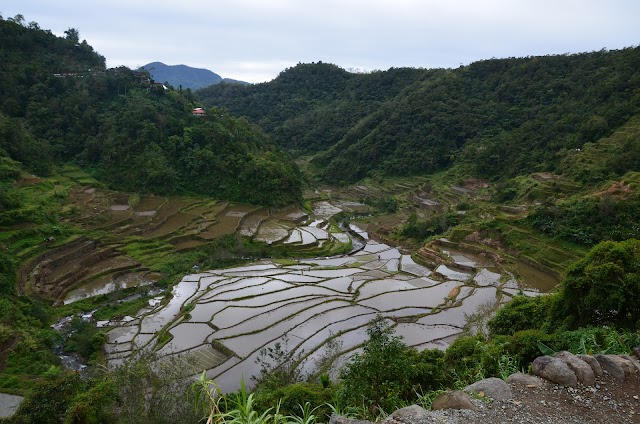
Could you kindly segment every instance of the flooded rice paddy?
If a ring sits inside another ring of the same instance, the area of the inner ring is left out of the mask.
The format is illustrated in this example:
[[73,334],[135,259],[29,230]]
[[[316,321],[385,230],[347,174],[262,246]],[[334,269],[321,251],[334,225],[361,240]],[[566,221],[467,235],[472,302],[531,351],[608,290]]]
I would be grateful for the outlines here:
[[[314,374],[318,362],[332,363],[335,371],[367,338],[366,329],[369,322],[378,317],[386,319],[406,344],[418,348],[446,348],[452,340],[463,332],[468,317],[482,311],[493,310],[519,291],[519,283],[509,275],[503,275],[473,262],[471,258],[456,257],[467,267],[458,269],[453,265],[439,265],[434,270],[419,264],[395,247],[370,240],[366,241],[361,250],[353,254],[336,257],[299,260],[286,264],[264,261],[241,267],[212,270],[186,276],[173,289],[173,296],[168,303],[157,303],[142,310],[129,322],[109,332],[106,347],[109,363],[115,366],[143,351],[153,350],[163,357],[176,356],[186,363],[194,364],[194,374],[206,369],[209,377],[214,378],[224,391],[236,391],[242,378],[247,382],[259,372],[260,350],[280,344],[298,360],[297,364],[305,374]],[[285,235],[277,234],[278,239],[305,245],[305,234],[315,240],[330,239],[334,236],[320,226],[323,221],[313,221],[312,225],[295,227]],[[368,235],[354,224],[350,229],[366,239]],[[321,213],[334,212],[328,205],[317,209]]]
[[[114,327],[108,334],[106,349],[110,364],[115,366],[145,351],[155,351],[160,357],[176,357],[193,367],[194,375],[205,370],[226,391],[236,390],[243,375],[246,382],[261,369],[256,363],[262,349],[280,343],[298,360],[297,364],[305,374],[314,374],[319,362],[331,363],[335,371],[367,338],[366,330],[369,322],[380,316],[389,323],[408,345],[418,348],[445,348],[464,331],[471,315],[492,310],[522,290],[533,297],[558,283],[527,264],[514,263],[513,272],[524,278],[525,284],[486,257],[452,249],[454,243],[444,244],[448,251],[440,249],[448,261],[427,266],[399,248],[369,239],[369,233],[380,234],[375,225],[352,223],[339,229],[326,221],[341,211],[367,213],[368,206],[347,200],[315,201],[311,213],[295,206],[278,212],[251,206],[193,199],[140,198],[138,204],[127,198],[113,198],[105,218],[90,216],[99,193],[83,193],[79,205],[87,213],[86,226],[93,228],[110,227],[115,233],[155,241],[147,246],[161,245],[168,252],[196,247],[223,235],[237,233],[254,241],[269,244],[285,244],[302,252],[352,252],[347,255],[275,262],[264,261],[236,268],[209,270],[185,276],[174,288],[171,299],[156,298],[136,315],[115,323],[102,323]],[[91,240],[79,240],[59,252],[42,258],[51,268],[45,279],[32,275],[33,287],[69,280],[68,287],[54,294],[66,303],[131,286],[148,284],[162,276],[145,274],[141,265],[131,261],[119,245],[105,246]],[[91,255],[96,256],[91,266],[96,269],[77,280],[72,272]],[[359,192],[371,192],[370,186],[356,187]],[[145,249],[145,243],[138,243],[138,249]]]

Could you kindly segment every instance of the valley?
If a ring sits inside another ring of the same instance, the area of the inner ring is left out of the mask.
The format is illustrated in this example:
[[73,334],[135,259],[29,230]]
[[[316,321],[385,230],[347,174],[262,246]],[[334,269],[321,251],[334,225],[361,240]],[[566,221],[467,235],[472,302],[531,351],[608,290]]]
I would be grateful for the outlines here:
[[333,412],[374,421],[412,402],[428,407],[443,390],[462,389],[489,376],[505,380],[514,373],[528,370],[541,353],[550,358],[562,350],[583,355],[630,355],[640,344],[640,225],[640,48],[478,61],[455,69],[392,68],[369,72],[351,72],[326,62],[300,63],[284,70],[272,81],[254,85],[221,83],[194,91],[156,81],[146,69],[113,68],[71,28],[61,38],[20,16],[0,20],[0,329],[0,404],[18,410],[9,423],[193,423],[208,415],[220,421],[240,413],[268,415],[275,408],[296,422],[321,422]]
[[[378,317],[387,320],[410,347],[446,349],[457,336],[479,332],[499,306],[520,292],[532,297],[550,291],[558,284],[561,273],[581,252],[550,246],[546,240],[526,235],[527,245],[517,246],[481,235],[482,222],[502,221],[504,236],[529,232],[517,221],[533,204],[495,207],[488,199],[489,183],[473,180],[450,186],[442,178],[397,179],[380,184],[370,181],[347,187],[320,186],[304,192],[306,208],[291,206],[282,210],[195,197],[186,198],[140,195],[109,190],[78,168],[65,166],[56,177],[20,182],[21,190],[55,198],[65,193],[59,226],[66,228],[67,237],[54,236],[25,246],[24,228],[5,228],[4,235],[20,257],[30,258],[19,269],[19,292],[45,299],[64,310],[91,313],[102,331],[106,332],[105,359],[111,367],[151,352],[161,358],[178,357],[195,374],[204,369],[227,391],[237,390],[240,376],[258,378],[260,352],[285,341],[296,366],[309,377],[330,371],[335,375],[346,358],[361,347],[369,320]],[[421,220],[454,210],[464,220],[425,244],[417,245],[409,239],[398,238],[410,214]],[[196,259],[203,250],[210,256],[238,267],[213,269]],[[220,239],[232,244],[230,249],[218,246],[206,251]],[[179,269],[171,266],[185,260],[192,260]],[[383,209],[388,202],[395,204],[393,212]],[[543,182],[550,178],[532,177]]]

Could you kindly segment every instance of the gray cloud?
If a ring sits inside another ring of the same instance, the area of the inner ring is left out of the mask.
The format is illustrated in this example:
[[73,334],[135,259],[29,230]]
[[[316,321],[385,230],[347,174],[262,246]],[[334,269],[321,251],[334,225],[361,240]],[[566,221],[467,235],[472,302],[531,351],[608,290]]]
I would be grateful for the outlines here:
[[69,27],[78,28],[82,37],[107,58],[108,66],[124,65],[133,67],[154,61],[208,68],[226,77],[256,82],[273,79],[281,70],[296,63],[322,60],[348,68],[385,69],[392,66],[451,67],[493,57],[515,57],[612,49],[638,45],[637,21],[640,16],[640,2],[633,0],[351,0],[204,0],[158,1],[140,0],[83,1],[77,0],[4,0],[0,12],[6,17],[21,13],[27,21],[34,21],[60,35]]

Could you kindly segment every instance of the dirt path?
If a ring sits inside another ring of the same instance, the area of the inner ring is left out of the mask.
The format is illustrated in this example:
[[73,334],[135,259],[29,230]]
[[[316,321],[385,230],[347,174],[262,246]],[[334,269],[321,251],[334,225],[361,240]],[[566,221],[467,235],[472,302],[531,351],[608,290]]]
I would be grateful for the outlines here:
[[488,404],[480,403],[478,412],[471,413],[463,420],[443,421],[449,423],[537,423],[587,423],[600,424],[609,423],[613,424],[640,423],[640,374],[628,376],[622,384],[606,374],[593,387],[581,386],[574,388],[569,388],[547,383],[538,388],[513,387],[514,400],[494,402]]

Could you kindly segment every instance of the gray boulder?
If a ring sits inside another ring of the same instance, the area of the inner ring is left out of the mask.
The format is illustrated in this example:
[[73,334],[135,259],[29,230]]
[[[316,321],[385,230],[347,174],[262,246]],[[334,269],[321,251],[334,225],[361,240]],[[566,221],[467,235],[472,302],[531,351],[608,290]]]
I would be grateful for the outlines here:
[[619,355],[604,355],[606,356],[613,360],[613,361],[618,363],[625,373],[625,375],[631,375],[636,373],[637,371],[633,363],[628,360],[625,358]]
[[487,378],[474,383],[464,388],[464,391],[470,393],[479,393],[481,392],[495,400],[508,400],[513,398],[512,390],[508,384],[499,378],[491,377],[492,378]]
[[604,372],[606,372],[611,375],[615,378],[620,381],[624,381],[625,377],[625,373],[622,367],[616,361],[611,358],[612,355],[604,355],[598,354],[593,357],[598,361]]
[[329,421],[329,424],[371,424],[371,422],[364,420],[350,419],[336,414],[332,414]]
[[633,365],[636,370],[636,372],[640,372],[640,362],[635,358],[631,356],[627,355],[621,355],[619,356],[627,360]]
[[476,410],[476,408],[472,401],[471,397],[466,393],[462,391],[450,391],[442,394],[435,398],[432,403],[432,410],[453,409],[467,409]]
[[513,386],[522,386],[535,387],[539,387],[543,385],[544,381],[538,377],[526,374],[520,373],[514,373],[507,378],[506,382]]
[[593,371],[590,365],[575,355],[567,351],[562,351],[555,354],[554,353],[554,357],[558,358],[564,361],[575,374],[579,383],[589,386],[593,386],[595,383],[595,376]]
[[636,347],[633,350],[634,353],[639,360],[640,360],[640,345]]
[[591,355],[579,354],[580,355],[575,355],[584,361],[591,367],[595,377],[600,377],[604,374],[602,368],[597,360],[592,356]]
[[542,356],[535,359],[532,364],[532,369],[534,374],[545,379],[557,384],[570,387],[575,387],[577,384],[577,378],[575,374],[564,361],[559,358],[548,356]]
[[410,405],[410,406],[397,410],[385,419],[383,422],[398,422],[406,424],[412,424],[423,420],[428,414],[427,410],[417,405]]

